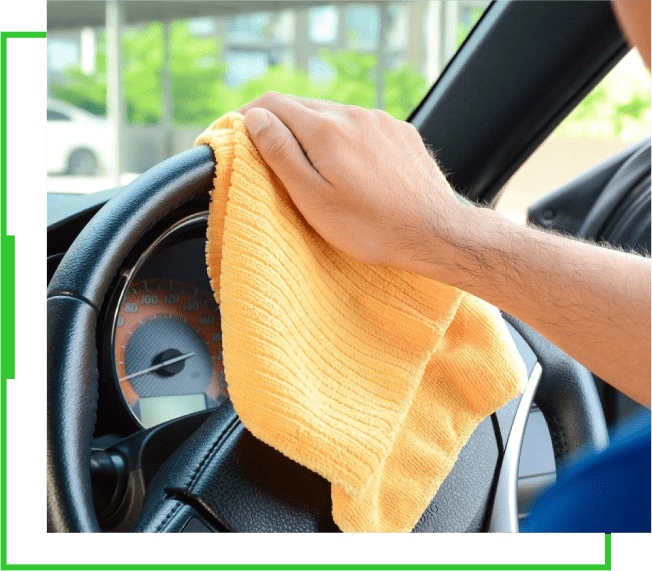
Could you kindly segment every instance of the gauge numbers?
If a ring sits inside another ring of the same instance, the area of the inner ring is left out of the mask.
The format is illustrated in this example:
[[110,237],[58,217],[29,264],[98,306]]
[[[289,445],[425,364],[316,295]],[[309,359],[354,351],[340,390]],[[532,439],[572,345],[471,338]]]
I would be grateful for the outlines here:
[[117,318],[114,341],[117,383],[128,407],[142,426],[147,428],[190,413],[216,407],[228,397],[222,360],[222,340],[219,309],[211,293],[184,282],[167,279],[148,279],[133,282],[125,294]]

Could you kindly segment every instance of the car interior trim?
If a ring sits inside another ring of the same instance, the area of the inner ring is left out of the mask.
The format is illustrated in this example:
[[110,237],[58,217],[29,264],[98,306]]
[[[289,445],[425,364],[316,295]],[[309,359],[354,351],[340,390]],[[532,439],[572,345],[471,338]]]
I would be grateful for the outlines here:
[[607,2],[493,2],[427,95],[408,120],[417,128],[427,144],[433,148],[439,162],[453,187],[473,200],[490,204],[506,181],[573,108],[616,64],[630,50]]
[[542,366],[537,362],[534,367],[520,400],[518,407],[501,460],[501,465],[496,485],[493,508],[489,522],[489,532],[518,532],[518,476],[519,458],[529,414],[542,373]]
[[617,171],[599,196],[578,232],[578,237],[588,239],[599,239],[612,214],[632,190],[650,176],[650,165],[652,158],[649,138],[644,143]]
[[69,249],[50,282],[47,296],[66,295],[68,291],[87,299],[97,308],[101,307],[105,295],[113,278],[135,242],[141,238],[158,222],[171,212],[199,194],[212,188],[215,169],[215,161],[211,149],[207,146],[199,146],[175,156],[152,168],[130,184],[106,204],[84,228]]
[[[555,190],[542,197],[528,207],[527,218],[529,222],[541,227],[573,235],[577,235],[601,195],[625,163],[632,157],[646,147],[650,147],[650,139],[648,138],[632,145],[596,165],[592,168],[567,182]],[[586,239],[595,239],[598,237],[586,235]]]

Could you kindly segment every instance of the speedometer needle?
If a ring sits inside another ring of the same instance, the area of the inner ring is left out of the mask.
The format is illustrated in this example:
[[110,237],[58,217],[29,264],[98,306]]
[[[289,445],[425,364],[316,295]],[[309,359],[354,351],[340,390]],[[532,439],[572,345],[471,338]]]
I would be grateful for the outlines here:
[[195,355],[194,351],[186,354],[180,355],[162,362],[156,365],[128,375],[124,377],[119,379],[119,381],[123,381],[145,374],[152,372],[170,365],[181,361],[189,358]]

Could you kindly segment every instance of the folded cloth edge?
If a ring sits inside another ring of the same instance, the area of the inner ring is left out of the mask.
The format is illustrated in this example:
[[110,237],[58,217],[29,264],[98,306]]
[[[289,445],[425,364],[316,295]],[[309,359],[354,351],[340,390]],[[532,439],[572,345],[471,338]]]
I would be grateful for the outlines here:
[[[322,457],[317,448],[302,447],[299,451],[288,446],[279,445],[279,439],[287,435],[272,435],[268,429],[261,430],[238,404],[238,397],[235,391],[231,391],[233,405],[252,434],[278,450],[293,460],[306,465],[330,481],[346,490],[349,495],[354,496],[359,493],[393,444],[405,419],[418,384],[437,344],[453,317],[462,295],[460,291],[420,277],[428,282],[428,288],[434,290],[433,297],[439,287],[442,301],[449,295],[446,317],[435,323],[412,310],[411,318],[419,320],[428,331],[429,340],[417,363],[410,386],[403,389],[403,404],[397,412],[382,455],[376,457],[373,465],[356,465],[350,456],[348,462],[339,465],[339,471],[333,472],[333,465],[338,463],[333,457]],[[217,254],[223,243],[223,225],[214,223],[224,216],[224,228],[229,222],[230,197],[232,189],[230,182],[236,153],[231,149],[230,142],[235,147],[239,144],[244,145],[249,153],[253,153],[257,161],[263,164],[271,176],[275,176],[262,159],[244,131],[242,115],[230,113],[217,120],[197,139],[196,144],[209,144],[218,158],[219,165],[215,180],[221,189],[228,185],[229,191],[220,196],[213,193],[209,218],[211,233],[207,247]],[[213,271],[210,284],[219,294],[215,296],[219,301],[223,298],[222,281]],[[224,337],[224,370],[229,371],[228,335]],[[216,259],[223,263],[218,257],[212,257],[214,270]],[[367,440],[378,440],[369,434]],[[399,273],[387,267],[387,272]],[[224,144],[226,139],[230,144]]]
[[[350,481],[339,481],[334,479],[330,466],[326,466],[321,469],[315,469],[316,458],[297,458],[281,449],[258,430],[248,427],[254,435],[292,459],[306,465],[331,481],[334,487],[339,487],[349,496],[354,497],[364,489],[366,482],[362,480],[353,486]],[[451,314],[451,320],[438,331],[440,335],[429,349],[423,355],[418,370],[419,379],[422,378],[423,372],[432,358],[437,346],[455,315],[464,294],[460,291],[460,295]],[[447,460],[448,472],[455,458],[473,430],[483,418],[495,410],[494,408],[485,414],[476,414],[469,419],[458,449],[451,450]],[[225,123],[223,117],[212,124],[197,140],[195,144],[207,144],[216,152],[212,143],[217,131],[223,130],[225,136],[230,137],[231,129],[219,127]],[[228,161],[222,160],[216,172],[215,185],[223,185],[231,178],[233,154]],[[219,203],[219,212],[212,207],[209,216],[209,227],[211,218],[225,217],[228,206],[228,192],[222,197],[212,196],[211,207],[217,199]],[[406,402],[404,413],[396,424],[392,442],[395,441],[407,417],[418,387],[418,382]],[[221,250],[223,243],[222,226],[213,224],[213,241],[207,241],[207,262],[211,245],[214,250]],[[219,302],[221,298],[221,282],[217,285],[213,275],[210,282],[216,294],[216,298]],[[230,114],[232,119],[242,122],[242,115]],[[434,482],[431,487],[436,490],[444,479],[445,474],[435,486]],[[215,233],[215,227],[220,229],[219,235]],[[397,531],[410,531],[405,528]],[[247,137],[247,143],[252,146]],[[369,476],[374,473],[372,469]]]

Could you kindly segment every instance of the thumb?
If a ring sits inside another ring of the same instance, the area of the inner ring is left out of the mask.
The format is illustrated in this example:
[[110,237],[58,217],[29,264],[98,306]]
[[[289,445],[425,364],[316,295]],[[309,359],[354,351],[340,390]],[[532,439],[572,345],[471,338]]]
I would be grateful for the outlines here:
[[244,119],[245,126],[253,143],[264,160],[288,189],[292,186],[314,180],[318,174],[306,157],[299,143],[285,124],[275,115],[266,109],[254,108],[246,112]]

